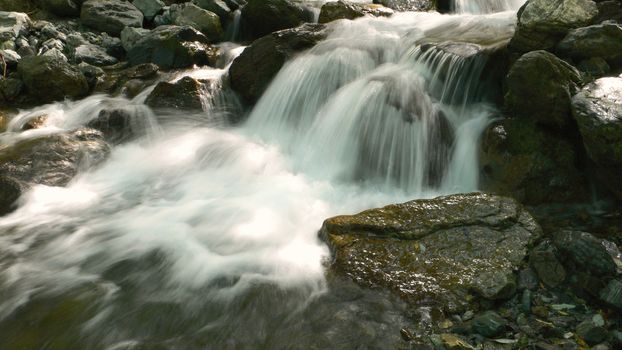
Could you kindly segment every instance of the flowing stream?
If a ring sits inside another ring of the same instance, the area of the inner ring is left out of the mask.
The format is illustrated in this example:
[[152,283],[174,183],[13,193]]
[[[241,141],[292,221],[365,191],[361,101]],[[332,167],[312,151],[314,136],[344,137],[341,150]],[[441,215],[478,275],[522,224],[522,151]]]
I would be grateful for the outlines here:
[[[6,143],[44,133],[54,133],[86,124],[105,108],[120,106],[132,111],[131,127],[142,136],[134,141],[115,146],[107,162],[80,174],[66,187],[36,186],[21,198],[19,210],[0,219],[0,349],[312,349],[397,348],[401,344],[399,328],[405,326],[425,328],[426,310],[411,310],[397,300],[380,292],[364,290],[347,281],[326,277],[323,262],[329,251],[316,237],[323,220],[331,216],[418,198],[478,189],[477,140],[494,112],[484,80],[488,73],[486,52],[506,42],[514,31],[517,3],[493,3],[474,10],[455,5],[462,12],[504,12],[485,14],[396,13],[392,18],[367,18],[333,23],[329,38],[285,65],[243,124],[231,126],[225,121],[240,108],[233,98],[208,98],[205,115],[156,115],[144,105],[145,93],[132,100],[96,95],[80,101],[52,104],[21,113],[0,140]],[[41,112],[50,116],[44,129],[17,132],[20,123]],[[204,69],[179,73],[213,80],[226,79],[226,69]],[[242,49],[230,46],[229,62]]]

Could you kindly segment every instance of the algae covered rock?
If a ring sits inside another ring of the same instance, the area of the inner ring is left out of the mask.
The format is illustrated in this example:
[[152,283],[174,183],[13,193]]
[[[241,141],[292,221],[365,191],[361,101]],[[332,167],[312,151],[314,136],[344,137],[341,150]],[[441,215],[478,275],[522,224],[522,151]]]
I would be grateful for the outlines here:
[[[432,304],[448,310],[459,310],[466,305],[467,295],[483,284],[493,285],[500,275],[507,276],[512,275],[527,254],[527,247],[540,233],[540,228],[527,211],[513,199],[478,193],[446,196],[428,200],[418,200],[365,211],[355,215],[333,217],[325,221],[319,235],[330,246],[332,253],[331,270],[340,275],[344,275],[364,286],[387,289],[413,304]],[[506,282],[502,281],[498,289],[502,290]]]

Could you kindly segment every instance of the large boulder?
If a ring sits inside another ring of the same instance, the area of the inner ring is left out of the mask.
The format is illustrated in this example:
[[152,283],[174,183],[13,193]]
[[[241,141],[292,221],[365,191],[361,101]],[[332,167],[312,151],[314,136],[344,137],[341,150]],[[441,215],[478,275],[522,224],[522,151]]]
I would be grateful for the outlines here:
[[622,67],[622,25],[613,23],[604,23],[602,24],[589,26],[572,30],[566,36],[557,46],[557,51],[562,55],[578,60],[596,57],[606,60],[610,66],[615,68]]
[[71,65],[60,58],[49,56],[30,56],[22,59],[18,65],[18,71],[21,76],[27,91],[31,96],[35,97],[41,102],[47,102],[57,100],[61,100],[67,97],[72,98],[82,97],[88,93],[89,87],[85,77],[77,67]]
[[590,25],[598,15],[598,9],[596,3],[591,0],[528,0],[518,12],[518,23],[516,32],[509,45],[510,50],[521,53],[537,50],[550,50],[567,34],[569,30]]
[[540,235],[540,227],[525,209],[513,199],[477,193],[446,196],[428,200],[418,200],[365,211],[355,215],[334,217],[325,221],[319,235],[330,247],[332,254],[330,269],[335,273],[349,277],[359,284],[370,287],[388,289],[413,305],[430,304],[449,310],[458,310],[466,306],[468,293],[475,292],[489,299],[506,298],[512,295],[515,288],[513,273],[523,261],[527,253],[527,246]]
[[583,172],[579,167],[581,151],[574,139],[568,139],[565,132],[543,128],[532,121],[515,118],[496,120],[483,133],[480,150],[480,187],[485,191],[513,197],[525,204],[532,204],[581,201],[589,199],[588,183]]
[[529,120],[534,120],[541,124],[559,127],[566,126],[571,119],[570,112],[570,99],[578,91],[578,87],[581,83],[581,75],[574,67],[550,53],[545,51],[534,51],[521,56],[511,67],[506,79],[507,87],[507,92],[505,96],[505,108],[510,116]]
[[143,16],[142,12],[129,2],[118,0],[87,0],[82,6],[80,16],[83,24],[96,30],[104,32],[116,36],[127,26],[132,27],[142,27],[143,21]]
[[241,19],[242,26],[248,37],[252,39],[261,37],[279,30],[296,27],[307,20],[304,9],[300,6],[295,4],[289,0],[249,0],[247,5],[242,8]]
[[618,197],[622,199],[622,179],[620,175],[622,171],[622,76],[601,78],[586,86],[572,99],[572,113],[578,124],[588,156],[595,164],[598,176]]
[[212,43],[218,41],[222,36],[222,29],[220,19],[215,13],[205,10],[191,3],[183,3],[185,4],[173,5],[170,8],[170,15],[174,25],[189,26],[194,28],[205,35]]
[[255,41],[240,54],[233,62],[230,68],[229,73],[232,88],[239,93],[244,101],[251,104],[257,101],[286,61],[299,52],[312,47],[318,42],[326,37],[327,33],[326,26],[319,24],[306,24],[301,27],[279,31],[266,36]]
[[50,186],[64,186],[81,170],[100,163],[109,155],[109,146],[103,141],[101,133],[91,129],[80,129],[75,131],[25,139],[11,145],[3,145],[0,149],[0,176],[7,176],[27,184],[42,184]]
[[80,6],[83,1],[67,0],[38,0],[41,6],[55,15],[63,17],[76,17],[80,15]]
[[192,27],[186,26],[176,26],[169,25],[165,26],[160,26],[148,33],[146,33],[135,42],[133,44],[127,54],[129,62],[133,65],[145,63],[154,63],[164,69],[179,68],[183,68],[195,65],[204,65],[210,63],[210,55],[213,55],[213,49],[207,45],[210,40],[204,35]]
[[398,11],[431,11],[436,9],[436,1],[428,0],[374,0],[373,3],[376,4],[380,4],[391,9]]

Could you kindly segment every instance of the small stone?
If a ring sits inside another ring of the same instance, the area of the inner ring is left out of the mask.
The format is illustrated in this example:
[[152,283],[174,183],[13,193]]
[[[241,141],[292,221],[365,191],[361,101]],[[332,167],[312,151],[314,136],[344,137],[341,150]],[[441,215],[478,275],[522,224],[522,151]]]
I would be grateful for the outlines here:
[[535,306],[531,308],[531,312],[535,315],[542,318],[548,318],[549,314],[549,310],[544,306]]
[[524,289],[521,299],[521,310],[526,313],[530,313],[531,309],[531,306],[533,298],[532,292],[528,289]]
[[612,279],[607,285],[600,293],[600,299],[606,303],[615,307],[622,310],[622,280],[618,279]]
[[500,334],[506,328],[507,322],[499,315],[493,311],[487,311],[475,317],[472,325],[473,331],[486,337],[493,337]]
[[608,336],[608,332],[603,326],[599,326],[594,323],[592,319],[589,319],[582,322],[577,326],[576,331],[577,335],[583,339],[587,343],[591,345],[597,344],[605,340]]
[[457,336],[453,334],[441,334],[440,337],[443,344],[447,350],[474,350],[474,348],[464,340]]

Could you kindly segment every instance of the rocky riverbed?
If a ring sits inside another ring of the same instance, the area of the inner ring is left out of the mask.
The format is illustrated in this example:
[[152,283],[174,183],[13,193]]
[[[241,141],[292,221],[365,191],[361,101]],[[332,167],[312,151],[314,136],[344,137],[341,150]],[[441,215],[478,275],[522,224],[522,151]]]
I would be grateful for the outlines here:
[[[394,0],[368,1],[215,0],[0,0],[0,216],[0,295],[7,294],[8,303],[0,303],[0,349],[141,348],[256,348],[551,349],[622,349],[622,176],[622,2],[618,0],[528,0],[515,12],[513,1],[475,1],[468,6],[459,1]],[[143,234],[162,228],[184,234],[172,243],[161,237],[136,251],[110,258],[105,248],[124,241],[123,229],[101,227],[112,217]],[[270,251],[242,232],[271,232],[273,221],[292,231],[305,224],[312,236],[295,240],[306,249]],[[257,309],[269,313],[278,298],[269,292],[275,284],[295,311],[279,313],[279,331],[262,324],[241,330],[247,339],[236,337],[229,313],[233,310],[261,324]],[[311,260],[323,257],[318,285],[304,292],[287,290],[300,276],[278,279],[281,268],[299,276],[309,271],[282,267],[298,260],[297,254]],[[199,262],[191,288],[174,278],[180,260],[191,266],[213,252],[186,244],[189,236],[217,250],[218,259],[208,261],[231,275],[212,274],[209,264]],[[49,264],[59,277],[85,272],[68,291],[38,276],[46,274],[32,266]],[[476,145],[459,154],[467,123],[460,118],[486,112],[481,129],[474,128]],[[315,159],[335,155],[338,166],[327,185],[320,175],[307,183],[307,178],[334,164],[319,162],[312,172],[296,164]],[[240,286],[250,306],[212,294]],[[74,202],[66,211],[54,212],[54,188]],[[184,309],[183,302],[206,294],[210,304],[195,304],[201,316]],[[326,191],[326,198],[288,203],[300,193]],[[333,146],[336,139],[350,140],[353,133],[354,157]],[[120,320],[128,330],[115,329],[107,336],[91,330]],[[106,178],[127,175],[117,165],[141,168],[119,183],[108,183]],[[153,208],[167,208],[162,216],[179,218],[180,222],[160,224]],[[193,259],[184,260],[165,248],[179,243]],[[76,252],[61,263],[50,256],[67,249],[93,249]],[[215,238],[203,233],[205,212],[218,231]],[[174,326],[161,317],[158,301],[176,315]],[[308,90],[292,81],[311,77],[308,86],[326,85],[326,90]],[[189,196],[183,215],[166,205]],[[253,186],[233,204],[231,187]],[[291,343],[285,333],[308,335],[308,344]],[[265,147],[276,134],[261,128],[286,128],[273,147]],[[189,137],[178,137],[168,125],[189,126]],[[77,212],[94,203],[102,207],[74,221]],[[286,320],[298,311],[305,319],[287,329]],[[86,242],[90,232],[114,237],[96,239],[95,249]],[[476,159],[471,173],[462,170],[460,159]],[[400,147],[404,144],[425,153],[423,161]],[[156,223],[144,230],[132,219],[143,217]],[[292,159],[273,158],[276,149],[293,152]],[[214,183],[217,194],[189,190]],[[167,143],[161,149],[148,143],[163,134]],[[241,247],[250,247],[243,257],[225,261]],[[240,209],[251,203],[263,210],[251,215]],[[271,254],[283,259],[277,269],[267,262]],[[277,214],[263,207],[287,201]],[[245,263],[252,250],[263,252],[253,263]],[[462,188],[462,178],[472,179],[477,188]],[[316,223],[318,214],[342,214]],[[207,199],[228,204],[224,208],[201,202]],[[313,113],[325,118],[307,123],[305,118]],[[273,187],[286,195],[263,194]],[[125,306],[134,314],[116,317]],[[357,105],[339,104],[344,96]],[[153,291],[138,282],[153,282]],[[207,125],[212,131],[193,133]],[[47,225],[51,237],[40,234]],[[170,155],[162,165],[157,157]],[[140,298],[150,299],[146,310]],[[158,337],[158,322],[165,330]]]

